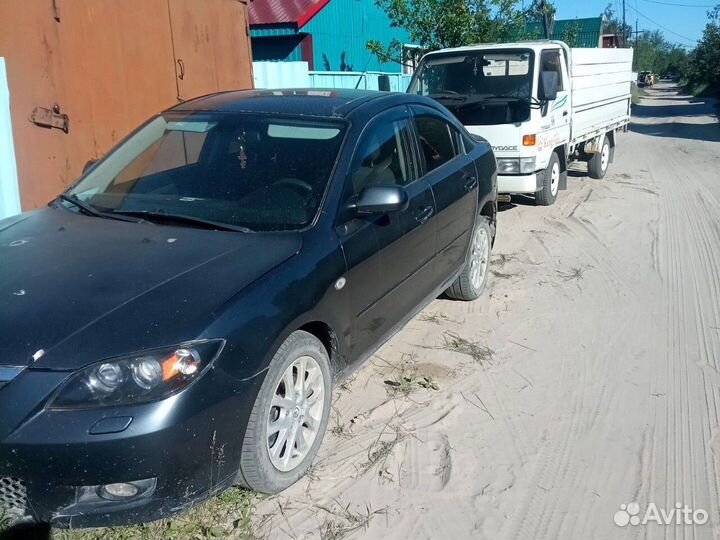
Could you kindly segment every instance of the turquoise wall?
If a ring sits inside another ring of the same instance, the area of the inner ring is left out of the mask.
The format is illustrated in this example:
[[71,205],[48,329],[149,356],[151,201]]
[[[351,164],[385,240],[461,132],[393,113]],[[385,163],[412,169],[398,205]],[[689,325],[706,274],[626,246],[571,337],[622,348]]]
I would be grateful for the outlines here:
[[286,25],[276,25],[251,28],[253,61],[298,61],[303,58],[299,41],[304,34],[312,34],[314,57],[314,69],[318,71],[326,70],[324,54],[330,65],[330,71],[341,71],[341,54],[345,53],[346,71],[350,66],[353,71],[369,70],[390,73],[399,73],[403,70],[397,62],[382,63],[366,49],[367,41],[374,39],[387,46],[394,39],[399,39],[404,45],[409,43],[407,33],[402,29],[391,27],[389,19],[384,11],[376,6],[374,0],[332,0],[307,24],[295,35],[295,29],[291,29]]
[[311,21],[300,30],[313,36],[315,70],[324,70],[323,53],[329,58],[331,71],[340,71],[341,55],[345,51],[345,62],[352,67],[352,71],[363,71],[367,66],[367,70],[395,73],[401,72],[401,66],[395,62],[381,64],[365,47],[368,40],[375,39],[387,46],[393,38],[409,44],[406,30],[391,27],[389,19],[384,11],[376,6],[374,0],[330,0],[327,6],[320,11]]

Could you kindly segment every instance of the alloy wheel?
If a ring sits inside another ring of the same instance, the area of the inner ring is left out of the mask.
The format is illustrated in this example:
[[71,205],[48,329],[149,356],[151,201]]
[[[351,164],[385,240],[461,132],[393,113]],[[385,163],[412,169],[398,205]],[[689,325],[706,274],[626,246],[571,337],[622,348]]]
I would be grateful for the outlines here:
[[488,267],[489,251],[490,242],[485,228],[477,226],[473,239],[470,263],[470,278],[473,285],[477,290],[482,284]]
[[317,361],[309,356],[302,356],[288,366],[276,387],[267,416],[267,448],[271,463],[277,470],[284,472],[290,472],[302,462],[310,450],[317,436],[322,420],[325,388],[323,374]]

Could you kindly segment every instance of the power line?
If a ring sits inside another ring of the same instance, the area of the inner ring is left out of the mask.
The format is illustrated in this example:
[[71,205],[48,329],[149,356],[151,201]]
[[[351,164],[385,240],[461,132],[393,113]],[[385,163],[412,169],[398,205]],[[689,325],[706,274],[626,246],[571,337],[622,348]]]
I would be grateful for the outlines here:
[[676,36],[688,41],[692,43],[697,43],[698,40],[679,34],[668,28],[662,25],[651,19],[632,6],[628,5],[629,8],[634,10],[640,17],[642,17],[651,23],[664,30]]
[[642,1],[650,3],[663,5],[670,6],[684,7],[697,8],[713,8],[715,5],[701,4],[686,4],[669,2],[665,2],[657,0],[642,0]]

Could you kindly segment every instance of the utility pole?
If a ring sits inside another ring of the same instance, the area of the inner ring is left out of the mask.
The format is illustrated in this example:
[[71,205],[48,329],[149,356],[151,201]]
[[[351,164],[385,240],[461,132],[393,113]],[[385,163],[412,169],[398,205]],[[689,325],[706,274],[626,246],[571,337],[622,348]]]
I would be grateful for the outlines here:
[[626,31],[626,17],[625,0],[623,0],[623,20],[622,33],[623,47],[624,49],[627,45],[626,40],[627,40]]
[[634,36],[633,46],[634,52],[633,57],[633,61],[636,71],[640,71],[640,68],[638,56],[638,50],[640,35],[641,31],[639,31],[638,26],[638,20],[636,17],[635,31],[630,33]]
[[540,6],[541,12],[543,19],[543,25],[544,29],[545,39],[551,39],[549,24],[547,5],[546,4],[546,0],[540,0]]

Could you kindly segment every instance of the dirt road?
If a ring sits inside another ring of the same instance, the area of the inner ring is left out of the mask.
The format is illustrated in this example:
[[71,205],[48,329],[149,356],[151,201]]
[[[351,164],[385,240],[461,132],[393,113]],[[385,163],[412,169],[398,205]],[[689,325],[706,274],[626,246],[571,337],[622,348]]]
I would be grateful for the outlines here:
[[[271,538],[474,539],[699,539],[720,538],[720,131],[711,104],[677,95],[672,86],[659,84],[637,108],[631,132],[620,135],[614,162],[606,180],[591,180],[581,171],[573,172],[569,188],[552,208],[534,207],[521,201],[502,209],[488,295],[472,304],[437,300],[337,391],[336,412],[312,474],[289,490],[258,505],[258,527]],[[635,501],[642,519],[650,502],[667,513],[678,503],[709,514],[705,525],[615,525],[614,514]]]

